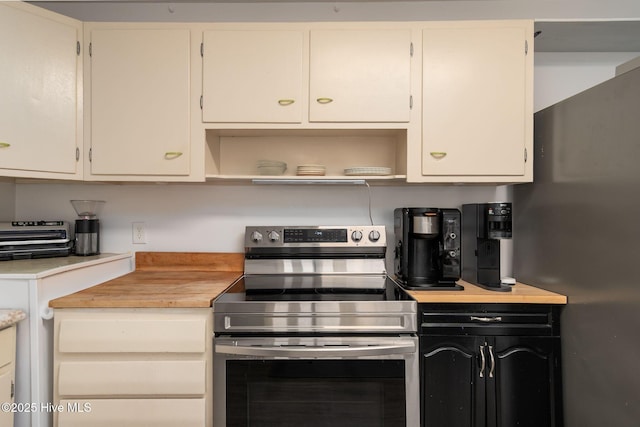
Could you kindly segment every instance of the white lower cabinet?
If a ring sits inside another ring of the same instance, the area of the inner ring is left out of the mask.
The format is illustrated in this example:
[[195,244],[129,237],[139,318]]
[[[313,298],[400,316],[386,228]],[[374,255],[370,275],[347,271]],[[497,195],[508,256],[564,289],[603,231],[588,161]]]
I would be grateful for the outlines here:
[[64,407],[64,412],[60,412],[58,425],[69,427],[111,427],[116,426],[141,427],[145,426],[164,427],[201,427],[206,425],[204,415],[206,408],[205,398],[199,399],[103,399],[61,400],[60,404]]
[[81,426],[86,427],[109,426],[212,426],[212,313],[210,309],[147,308],[141,309],[115,309],[60,309],[55,311],[54,372],[54,402],[60,409],[54,417],[54,424],[61,427]]
[[[16,325],[0,330],[0,403],[5,404],[14,402],[15,388],[15,376],[16,338]],[[14,425],[13,411],[0,410],[0,426],[5,427]]]

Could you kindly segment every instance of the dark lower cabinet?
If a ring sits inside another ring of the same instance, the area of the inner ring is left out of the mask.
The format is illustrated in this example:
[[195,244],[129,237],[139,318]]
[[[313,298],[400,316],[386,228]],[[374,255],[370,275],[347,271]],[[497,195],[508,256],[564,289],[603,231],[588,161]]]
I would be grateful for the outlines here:
[[[434,313],[433,308],[423,320],[420,339],[421,361],[421,413],[422,427],[562,427],[560,368],[560,338],[556,334],[558,328],[553,325],[552,311],[541,317],[532,317],[538,320],[538,324],[527,325],[532,313],[523,313],[514,317],[512,311],[497,310],[517,310],[523,307],[463,306],[458,309],[475,308],[474,312],[463,312]],[[447,324],[442,314],[453,317]],[[540,327],[544,318],[549,322],[546,327]],[[523,334],[511,335],[519,331]]]

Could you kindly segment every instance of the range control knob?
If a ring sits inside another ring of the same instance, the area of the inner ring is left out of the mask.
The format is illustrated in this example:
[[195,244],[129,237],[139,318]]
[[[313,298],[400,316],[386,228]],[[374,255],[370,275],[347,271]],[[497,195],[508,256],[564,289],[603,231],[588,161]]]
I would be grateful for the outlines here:
[[371,242],[377,242],[380,238],[380,232],[377,230],[373,230],[370,232],[368,237]]
[[352,232],[351,237],[353,241],[358,242],[362,240],[363,236],[362,232],[358,230]]
[[271,242],[276,242],[280,239],[280,235],[275,231],[271,231],[268,233],[268,237]]
[[255,243],[259,243],[262,241],[263,237],[261,233],[257,231],[253,231],[255,232],[252,232],[250,237],[253,242]]

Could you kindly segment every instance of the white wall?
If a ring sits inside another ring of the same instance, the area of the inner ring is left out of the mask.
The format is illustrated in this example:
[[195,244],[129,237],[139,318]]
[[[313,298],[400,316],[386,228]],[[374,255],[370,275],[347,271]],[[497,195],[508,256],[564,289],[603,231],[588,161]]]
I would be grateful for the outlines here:
[[569,97],[583,91],[615,76],[615,70],[617,66],[637,57],[639,53],[631,52],[536,52],[535,57],[534,84],[534,111],[538,111]]
[[[106,201],[100,217],[102,234],[101,247],[104,252],[147,251],[177,251],[242,252],[244,227],[248,225],[352,225],[369,223],[368,203],[370,190],[365,186],[287,185],[160,184],[128,185],[95,184],[18,184],[16,219],[60,219],[72,221],[76,218],[69,199],[97,199]],[[388,234],[393,231],[393,208],[407,206],[459,207],[462,203],[503,201],[511,197],[506,187],[480,186],[398,186],[374,185],[370,187],[373,222],[387,226]],[[132,244],[132,222],[145,222],[148,244]]]

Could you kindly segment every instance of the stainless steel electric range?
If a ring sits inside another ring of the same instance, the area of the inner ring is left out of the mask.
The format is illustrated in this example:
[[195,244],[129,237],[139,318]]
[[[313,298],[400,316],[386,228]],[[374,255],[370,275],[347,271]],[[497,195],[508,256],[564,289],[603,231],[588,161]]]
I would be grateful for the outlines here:
[[387,273],[385,265],[386,233],[384,226],[280,226],[246,227],[245,238],[245,275],[214,301],[214,427],[285,426],[352,426],[419,427],[419,393],[417,321],[417,305]]

